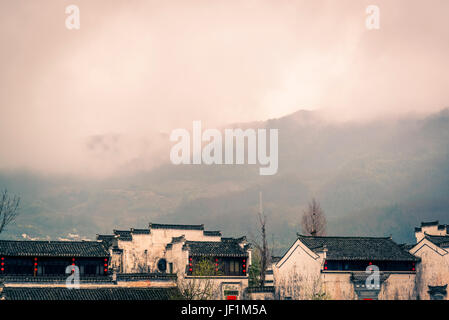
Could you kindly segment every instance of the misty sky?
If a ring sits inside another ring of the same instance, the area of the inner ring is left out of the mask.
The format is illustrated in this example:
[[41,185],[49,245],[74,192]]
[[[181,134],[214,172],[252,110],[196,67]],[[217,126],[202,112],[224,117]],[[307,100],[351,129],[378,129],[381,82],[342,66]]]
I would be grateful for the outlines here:
[[[406,113],[426,113],[449,107],[449,1],[373,0],[288,1],[284,0],[184,0],[180,1],[56,0],[0,0],[0,169],[31,169],[41,172],[107,174],[132,167],[146,169],[170,156],[164,149],[170,145],[167,134],[176,127],[190,128],[193,120],[201,120],[208,128],[234,122],[261,120],[285,115],[300,109],[320,109],[331,120],[363,120]],[[68,30],[65,26],[65,6],[78,4],[81,15],[81,30]],[[372,4],[380,6],[380,30],[365,29],[366,7]]]

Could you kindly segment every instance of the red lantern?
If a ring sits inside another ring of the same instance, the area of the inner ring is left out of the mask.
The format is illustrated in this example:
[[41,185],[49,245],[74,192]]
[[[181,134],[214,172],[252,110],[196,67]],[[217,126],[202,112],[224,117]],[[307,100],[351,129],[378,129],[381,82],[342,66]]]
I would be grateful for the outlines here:
[[34,261],[34,274],[35,276],[38,270],[37,265],[38,267],[38,261],[37,263],[38,258],[36,256],[34,259],[35,263]]

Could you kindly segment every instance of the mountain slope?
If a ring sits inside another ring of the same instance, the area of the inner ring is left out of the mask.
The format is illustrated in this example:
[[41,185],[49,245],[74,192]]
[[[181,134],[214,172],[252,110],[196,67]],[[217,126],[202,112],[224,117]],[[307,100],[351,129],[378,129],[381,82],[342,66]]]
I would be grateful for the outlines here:
[[148,172],[113,177],[100,181],[69,177],[52,177],[20,172],[4,172],[0,174],[0,187],[7,187],[12,192],[20,194],[24,200],[23,211],[16,223],[2,236],[14,238],[24,233],[34,237],[66,237],[69,232],[92,238],[97,233],[110,232],[114,228],[144,227],[150,220],[177,223],[204,223],[209,229],[220,229],[228,235],[257,234],[258,192],[263,191],[264,209],[268,216],[270,238],[278,249],[286,248],[300,228],[298,224],[302,211],[311,197],[315,197],[320,201],[329,221],[328,231],[332,234],[385,235],[392,234],[396,241],[412,241],[414,226],[424,219],[438,219],[449,223],[449,109],[424,118],[407,117],[397,120],[379,120],[366,123],[332,123],[324,121],[316,112],[301,111],[283,118],[254,123],[242,124],[240,127],[279,128],[279,170],[275,176],[259,176],[258,171],[259,165],[210,166],[202,165],[180,165],[166,164]]

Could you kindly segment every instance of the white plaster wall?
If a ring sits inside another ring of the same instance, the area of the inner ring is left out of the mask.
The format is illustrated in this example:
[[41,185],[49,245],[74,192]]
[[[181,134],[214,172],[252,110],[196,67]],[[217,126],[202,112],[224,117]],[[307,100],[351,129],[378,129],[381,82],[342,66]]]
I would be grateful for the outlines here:
[[165,256],[166,258],[168,263],[173,263],[173,272],[177,274],[182,277],[185,273],[185,269],[187,264],[189,263],[188,258],[188,251],[186,250],[182,250],[184,243],[185,242],[180,242],[172,245],[172,247],[169,251],[168,249]]
[[325,292],[328,299],[337,300],[353,300],[358,298],[354,290],[354,286],[351,280],[351,273],[346,272],[338,273],[329,273],[325,272],[321,274],[323,285],[323,291]]
[[428,286],[439,286],[449,284],[449,252],[434,245],[427,240],[423,240],[419,245],[411,250],[411,253],[416,255],[417,257],[421,258],[421,262],[417,266],[417,289],[420,299],[426,300],[430,299],[428,292]]
[[[288,297],[299,300],[303,300],[312,299],[318,293],[324,294],[320,298],[338,300],[349,300],[358,299],[351,277],[351,272],[344,272],[322,271],[322,267],[325,257],[325,253],[317,255],[312,252],[299,241],[297,241],[280,261],[273,266],[274,282],[276,290],[276,295],[281,299]],[[379,299],[414,299],[415,287],[415,274],[411,273],[394,273],[382,284],[381,291],[379,295]]]
[[396,273],[392,273],[382,284],[381,289],[378,296],[379,300],[415,300],[416,298],[415,282],[416,278],[416,274],[410,273],[402,273],[404,274]]
[[121,241],[118,238],[118,248],[123,249],[122,262],[122,272],[127,273],[149,272],[153,272],[157,271],[157,263],[160,259],[165,257],[165,251],[166,245],[172,241],[172,238],[184,235],[187,241],[221,241],[221,237],[217,236],[205,236],[202,230],[161,229],[151,229],[151,234],[133,234],[132,241]]
[[285,297],[290,297],[295,300],[310,299],[316,290],[321,288],[322,285],[320,275],[321,266],[323,261],[324,256],[319,256],[312,252],[299,241],[297,241],[289,250],[285,256],[277,263],[273,267],[274,283],[276,290],[276,294],[281,299],[285,299]]

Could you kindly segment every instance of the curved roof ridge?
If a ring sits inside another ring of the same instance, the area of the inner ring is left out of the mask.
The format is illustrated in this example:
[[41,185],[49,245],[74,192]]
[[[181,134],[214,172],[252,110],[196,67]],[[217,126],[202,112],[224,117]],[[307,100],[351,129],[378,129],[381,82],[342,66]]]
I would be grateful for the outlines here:
[[297,236],[300,237],[308,238],[325,239],[333,238],[336,239],[386,239],[391,240],[391,238],[390,236],[386,237],[381,237],[363,236],[314,236],[304,235],[297,233]]
[[173,229],[192,230],[204,230],[204,224],[168,224],[156,223],[150,222],[149,225],[149,229]]
[[27,239],[21,240],[10,240],[6,239],[4,240],[0,240],[0,242],[17,242],[21,243],[25,242],[42,243],[72,243],[70,244],[77,243],[86,243],[90,242],[95,243],[102,242],[99,240],[31,240]]

